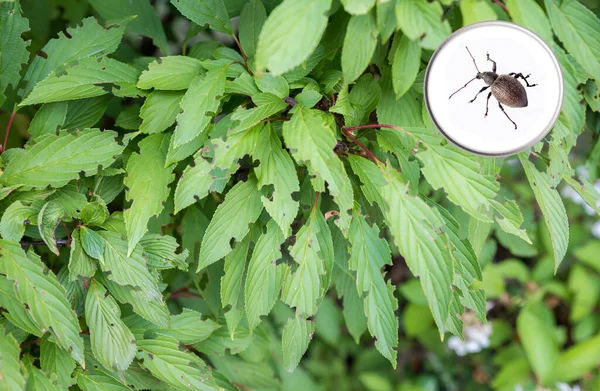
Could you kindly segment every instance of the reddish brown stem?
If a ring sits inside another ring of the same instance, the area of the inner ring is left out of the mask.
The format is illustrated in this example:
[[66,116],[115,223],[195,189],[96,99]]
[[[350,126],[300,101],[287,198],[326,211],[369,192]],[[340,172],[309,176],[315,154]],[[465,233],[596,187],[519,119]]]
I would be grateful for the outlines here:
[[8,139],[9,134],[12,124],[17,112],[16,110],[13,110],[6,127],[3,141],[0,152],[1,153],[5,151]]
[[500,0],[492,0],[493,2],[497,4],[502,8],[503,8],[506,13],[509,14],[509,11],[506,5]]
[[363,150],[372,161],[377,164],[380,160],[362,143],[352,136],[351,130],[349,130],[353,128],[348,128],[343,132],[345,136],[358,146],[363,149]]
[[366,125],[362,125],[350,127],[346,127],[342,128],[347,132],[353,133],[355,130],[366,129],[387,128],[402,131],[411,136],[413,136],[413,134],[400,127],[392,125],[386,124],[368,124]]
[[248,67],[248,62],[247,57],[240,42],[235,34],[232,34],[232,36],[241,54],[245,64],[245,68],[251,73]]

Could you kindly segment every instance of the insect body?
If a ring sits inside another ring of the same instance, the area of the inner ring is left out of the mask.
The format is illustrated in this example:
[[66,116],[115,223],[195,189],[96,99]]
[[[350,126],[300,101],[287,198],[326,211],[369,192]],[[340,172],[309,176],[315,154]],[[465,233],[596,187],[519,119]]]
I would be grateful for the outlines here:
[[470,55],[477,70],[476,76],[452,94],[449,99],[461,90],[465,88],[468,84],[476,79],[482,79],[487,85],[481,89],[469,103],[474,102],[479,94],[485,90],[490,89],[487,97],[486,106],[484,117],[487,117],[489,101],[492,95],[498,100],[499,107],[506,116],[513,124],[516,130],[517,125],[508,115],[504,109],[503,104],[509,107],[520,108],[527,107],[528,103],[527,94],[525,89],[522,84],[518,81],[519,78],[523,79],[528,87],[533,87],[538,84],[529,84],[528,79],[530,75],[525,76],[521,73],[512,73],[500,75],[496,74],[496,62],[489,57],[489,52],[487,55],[487,60],[493,63],[492,72],[480,72],[474,59],[467,46],[466,48]]

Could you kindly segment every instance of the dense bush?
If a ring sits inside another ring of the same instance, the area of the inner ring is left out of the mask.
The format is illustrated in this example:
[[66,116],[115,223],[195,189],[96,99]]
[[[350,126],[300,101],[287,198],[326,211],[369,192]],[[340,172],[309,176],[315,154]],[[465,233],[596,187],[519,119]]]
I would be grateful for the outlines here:
[[[0,123],[5,130],[0,165],[0,390],[66,389],[101,390],[149,389],[306,390],[483,390],[600,389],[600,240],[599,165],[600,3],[596,0],[439,0],[127,0],[0,0]],[[431,54],[452,31],[470,23],[494,19],[509,20],[528,27],[550,44],[562,66],[566,90],[562,113],[553,131],[531,150],[509,159],[472,156],[448,144],[435,130],[423,105],[423,74]]]

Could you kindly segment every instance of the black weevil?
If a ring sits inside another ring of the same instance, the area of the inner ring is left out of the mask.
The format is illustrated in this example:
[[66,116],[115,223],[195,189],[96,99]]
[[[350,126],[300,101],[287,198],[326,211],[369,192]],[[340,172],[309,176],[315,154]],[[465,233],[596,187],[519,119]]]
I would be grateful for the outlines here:
[[528,79],[530,75],[525,76],[521,73],[512,73],[500,75],[496,74],[496,62],[489,57],[489,53],[486,53],[488,62],[490,60],[493,64],[492,72],[480,72],[470,50],[466,47],[478,72],[474,78],[469,81],[462,87],[450,95],[449,99],[458,92],[466,87],[468,84],[476,79],[482,79],[487,85],[481,89],[469,103],[473,103],[479,94],[491,87],[491,90],[487,96],[486,109],[484,117],[487,117],[489,100],[492,95],[498,100],[499,107],[506,116],[513,124],[517,130],[517,125],[508,115],[504,109],[503,104],[509,107],[519,108],[528,107],[527,93],[523,86],[517,79],[522,78],[528,87],[533,87],[538,84],[529,84]]

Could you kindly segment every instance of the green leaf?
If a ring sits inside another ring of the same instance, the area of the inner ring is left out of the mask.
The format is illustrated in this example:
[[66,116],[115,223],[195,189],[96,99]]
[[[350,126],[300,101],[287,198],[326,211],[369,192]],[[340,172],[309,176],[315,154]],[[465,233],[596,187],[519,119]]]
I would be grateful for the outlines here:
[[330,124],[331,117],[319,111],[303,107],[299,107],[290,120],[283,124],[283,136],[286,144],[296,161],[307,166],[309,171],[312,176],[311,183],[315,191],[324,192],[326,180],[329,192],[333,197],[340,210],[340,217],[338,223],[343,232],[347,231],[350,223],[350,215],[348,211],[353,205],[353,195],[352,186],[342,163],[333,151],[337,141]]
[[77,385],[82,389],[89,391],[104,391],[108,390],[115,391],[129,391],[130,388],[121,383],[113,377],[108,375],[98,369],[93,373],[79,369],[78,368],[75,372],[77,381]]
[[35,138],[47,134],[55,134],[62,126],[66,120],[68,106],[68,102],[55,102],[42,105],[42,106],[36,113],[29,127],[28,131],[31,136]]
[[6,390],[21,390],[25,389],[25,379],[21,371],[20,361],[19,357],[21,350],[17,341],[12,335],[6,332],[4,327],[0,327],[0,364],[0,378],[3,382]]
[[496,20],[497,16],[494,10],[491,6],[491,4],[486,1],[478,0],[464,0],[460,2],[460,8],[463,19],[463,25],[466,26],[478,22],[492,20]]
[[55,343],[68,352],[80,365],[84,366],[83,341],[79,335],[80,329],[76,315],[70,307],[63,287],[59,285],[53,272],[45,267],[37,256],[28,257],[22,249],[19,243],[1,239],[0,244],[0,253],[2,257],[0,264],[0,273],[4,274],[10,280],[15,282],[14,286],[16,297],[21,303],[27,306],[29,314],[39,328],[44,332],[50,332],[54,338]]
[[[291,70],[307,59],[316,48],[326,28],[328,19],[327,14],[331,6],[331,0],[285,0],[272,11],[262,28],[259,38],[256,51],[256,67],[259,71],[267,68],[275,75],[279,75]],[[290,19],[295,22],[290,24]]]
[[553,42],[553,35],[549,20],[548,19],[541,6],[534,0],[507,0],[506,5],[509,10],[513,22],[519,24],[528,28],[540,36],[545,42]]
[[550,178],[547,174],[539,172],[531,162],[524,155],[518,155],[538,204],[541,210],[549,232],[554,253],[554,259],[555,271],[557,270],[566,253],[569,240],[569,228],[568,217],[562,200],[558,191],[551,187],[550,182]]
[[29,30],[29,24],[27,19],[22,16],[19,2],[1,2],[0,7],[0,46],[0,107],[4,103],[5,99],[4,93],[10,84],[15,90],[20,79],[20,73],[22,65],[28,62],[29,56],[27,49],[29,42],[22,39],[21,35]]
[[493,200],[492,201],[492,205],[496,210],[498,214],[495,216],[495,220],[503,231],[516,236],[522,239],[528,243],[532,244],[531,240],[525,230],[519,227],[523,224],[523,216],[517,204],[514,200],[509,200],[505,199],[503,203]]
[[317,302],[327,287],[322,280],[327,279],[325,265],[325,250],[322,246],[320,235],[327,235],[331,236],[331,232],[321,232],[321,225],[318,220],[324,221],[324,217],[320,211],[313,209],[309,219],[296,234],[296,241],[290,249],[290,254],[298,266],[294,272],[286,274],[282,290],[281,300],[296,309],[297,316],[310,316],[315,314],[317,310]]
[[450,201],[458,205],[472,216],[483,221],[491,221],[491,203],[499,189],[499,184],[493,175],[483,175],[479,158],[453,147],[445,146],[430,145],[426,150],[416,155],[424,164],[422,171],[424,176],[434,189],[444,188]]
[[75,380],[71,376],[77,365],[75,361],[69,355],[69,353],[59,348],[55,343],[51,342],[48,338],[44,338],[40,345],[40,366],[42,370],[50,374],[56,374],[58,383],[63,387],[67,388],[74,384]]
[[249,0],[244,6],[241,12],[239,22],[239,39],[242,47],[249,58],[253,58],[255,54],[260,32],[267,18],[267,13],[261,0]]
[[149,266],[160,270],[168,269],[176,267],[184,271],[188,269],[188,265],[185,261],[189,255],[189,251],[185,248],[181,254],[176,254],[176,251],[179,245],[174,237],[166,235],[164,236],[157,234],[146,234],[140,241],[139,243],[142,247],[144,252],[148,259]]
[[402,35],[393,56],[392,73],[392,83],[396,98],[396,100],[403,96],[410,88],[413,84],[419,72],[421,53],[421,48],[418,41],[409,39],[406,35]]
[[115,142],[116,133],[112,131],[95,129],[87,129],[74,134],[62,133],[58,135],[48,135],[37,140],[36,144],[26,149],[23,153],[13,156],[7,165],[0,179],[1,184],[8,186],[22,184],[22,190],[37,188],[43,188],[49,185],[55,187],[62,187],[72,180],[79,178],[79,173],[83,171],[87,177],[96,174],[100,166],[107,167],[114,161],[115,157],[123,151],[123,147]]
[[106,288],[96,281],[92,280],[88,289],[85,306],[85,315],[86,323],[90,330],[90,338],[93,354],[103,366],[109,369],[115,368],[120,371],[126,370],[131,363],[135,355],[136,349],[135,339],[133,335],[121,319],[121,311],[115,300],[107,293]]
[[341,65],[345,84],[349,84],[356,80],[365,70],[371,61],[377,44],[377,29],[374,14],[370,13],[369,14],[357,16],[352,16],[349,21],[342,49]]
[[355,209],[349,233],[349,240],[351,244],[349,268],[357,272],[356,279],[357,289],[360,297],[366,292],[364,299],[364,306],[368,321],[368,327],[371,334],[375,339],[375,346],[395,367],[397,355],[396,348],[398,344],[398,322],[394,312],[399,307],[393,293],[393,288],[385,282],[381,270],[384,265],[392,263],[390,251],[386,241],[379,237],[379,229],[376,225],[370,226],[362,215],[359,210]]
[[376,0],[341,0],[341,4],[342,3],[346,12],[353,15],[361,15],[365,14],[370,11],[370,10],[375,4]]
[[307,349],[315,329],[315,325],[313,321],[307,320],[296,316],[295,318],[289,319],[283,330],[282,340],[283,354],[283,364],[286,371],[293,372],[297,366]]
[[569,52],[589,74],[593,79],[600,80],[600,21],[596,15],[582,4],[575,0],[563,0],[559,2],[556,0],[543,0],[554,31],[564,46]]
[[70,276],[70,281],[74,281],[81,277],[91,277],[95,274],[97,267],[97,262],[84,251],[80,235],[80,228],[76,228],[72,233],[70,255],[68,268]]
[[177,115],[181,112],[180,103],[183,97],[183,93],[178,91],[154,91],[148,95],[141,108],[140,115],[142,119],[142,123],[139,128],[140,132],[150,134],[162,132],[171,126],[175,122]]
[[551,384],[555,378],[556,374],[555,370],[559,352],[559,348],[554,337],[552,325],[540,314],[540,311],[535,311],[535,308],[527,307],[521,310],[517,319],[517,331],[526,354],[534,372],[542,384]]
[[279,96],[269,93],[261,93],[252,97],[253,102],[258,106],[250,109],[245,109],[240,106],[234,112],[231,119],[235,121],[239,121],[235,127],[234,132],[240,132],[249,129],[269,117],[285,109],[288,105]]
[[352,91],[348,93],[347,86],[340,92],[336,104],[329,110],[334,113],[343,114],[346,126],[355,126],[360,125],[367,121],[370,114],[377,105],[381,95],[381,91],[377,82],[371,74],[367,73],[359,78],[352,88]]
[[259,188],[266,186],[273,185],[273,194],[260,197],[265,209],[278,224],[285,237],[289,236],[290,232],[290,227],[298,212],[299,203],[292,198],[292,194],[298,192],[300,189],[295,167],[291,158],[287,152],[282,149],[281,142],[269,122],[260,133],[256,146],[256,148],[252,154],[254,158],[260,160],[261,164],[255,168]]
[[116,20],[121,18],[135,16],[128,24],[128,29],[136,33],[152,38],[153,42],[163,53],[168,54],[167,40],[163,29],[159,15],[150,3],[144,0],[136,0],[125,2],[117,0],[92,0],[88,2],[100,16],[105,20]]
[[183,56],[166,56],[154,61],[148,65],[148,69],[142,72],[137,83],[137,87],[143,89],[150,89],[172,91],[188,89],[194,79],[204,71],[201,62],[195,58]]
[[161,334],[175,338],[183,344],[195,344],[208,338],[213,332],[221,327],[219,324],[209,319],[203,320],[201,313],[187,308],[184,308],[181,314],[177,315],[172,315],[169,328],[158,331],[157,332]]
[[34,212],[32,211],[30,206],[23,205],[19,200],[9,205],[4,212],[0,221],[0,234],[4,239],[19,242],[22,238],[29,220],[34,216]]
[[206,130],[208,125],[212,119],[212,115],[216,114],[220,104],[220,99],[224,93],[227,67],[213,70],[195,78],[183,98],[180,104],[182,111],[177,117],[177,126],[173,135],[173,142],[175,146],[182,145],[197,137],[201,137],[206,138]]
[[581,177],[576,179],[569,176],[562,177],[567,184],[573,188],[584,200],[589,206],[599,214],[600,214],[600,192],[598,192],[592,183],[585,179]]
[[128,175],[124,180],[124,184],[129,188],[126,194],[126,199],[132,202],[131,207],[124,212],[124,217],[127,230],[128,244],[128,255],[130,255],[147,230],[148,221],[153,216],[158,216],[163,209],[163,204],[168,198],[170,191],[168,185],[175,179],[172,171],[174,167],[170,166],[165,167],[166,156],[169,143],[169,135],[156,134],[145,137],[139,144],[140,153],[132,155],[129,159],[126,168]]
[[112,281],[101,275],[97,274],[95,278],[104,285],[117,300],[123,304],[130,304],[133,308],[134,312],[155,325],[162,327],[168,327],[169,323],[169,311],[166,305],[162,300],[162,296],[149,298],[145,292],[137,288],[130,286],[125,286],[119,285]]
[[56,391],[60,391],[61,389],[56,383],[56,378],[54,377],[51,379],[47,373],[42,371],[36,367],[32,366],[28,368],[29,372],[29,377],[25,389],[30,390],[39,390]]
[[396,10],[396,14],[398,25],[407,36],[412,40],[420,39],[421,46],[426,49],[435,50],[445,39],[451,32],[450,26],[447,20],[442,21],[443,8],[438,2],[429,2],[425,0],[402,0],[397,3]]
[[80,235],[81,245],[86,254],[91,257],[95,259],[101,260],[103,256],[105,248],[105,243],[102,237],[95,231],[91,229],[81,225],[80,230]]
[[397,24],[395,12],[396,0],[390,1],[378,1],[376,5],[377,26],[380,35],[382,43],[386,43],[394,32],[396,31]]
[[289,94],[289,85],[286,79],[282,76],[275,76],[270,73],[264,73],[259,77],[255,77],[254,80],[257,86],[261,92],[268,93],[275,95],[282,99],[286,98]]
[[116,50],[121,41],[124,31],[129,19],[107,25],[106,29],[100,26],[92,16],[84,19],[79,27],[67,29],[65,33],[59,33],[59,37],[50,41],[43,47],[42,51],[47,54],[46,58],[39,56],[34,58],[24,77],[26,84],[24,91],[24,95],[28,94],[36,85],[53,71],[58,70],[75,62],[87,58],[100,58]]
[[140,288],[142,296],[146,297],[148,300],[162,298],[155,279],[146,267],[146,259],[140,246],[136,246],[132,252],[128,255],[127,248],[127,243],[118,233],[107,231],[101,231],[97,233],[105,241],[104,252],[100,261],[100,266],[103,271],[108,273],[107,278],[120,285],[128,285]]
[[215,212],[203,238],[199,256],[198,271],[221,259],[231,251],[230,243],[233,238],[237,241],[241,241],[249,231],[249,225],[253,223],[259,216],[263,209],[260,197],[260,193],[257,188],[257,182],[255,178],[251,177],[245,182],[238,182],[227,194],[223,203],[221,203]]
[[105,57],[99,60],[92,58],[81,59],[75,66],[67,68],[66,74],[59,75],[55,72],[50,73],[47,77],[39,82],[20,104],[21,106],[95,97],[109,93],[102,85],[107,84],[114,84],[120,87],[134,86],[139,74],[138,70],[129,65],[110,58]]
[[269,314],[279,295],[283,278],[284,266],[275,264],[282,256],[280,248],[286,239],[273,219],[267,223],[266,232],[261,235],[257,241],[249,263],[247,273],[244,290],[246,316],[250,330],[254,330],[260,322],[260,316]]
[[40,235],[50,250],[57,255],[60,255],[59,251],[56,244],[55,231],[58,225],[63,218],[64,212],[58,204],[52,201],[45,203],[38,215],[38,228]]
[[68,107],[67,116],[63,125],[62,128],[74,130],[75,129],[84,129],[94,126],[101,118],[104,114],[107,107],[112,97],[109,94],[97,97],[77,100],[68,102]]
[[570,382],[581,378],[588,372],[592,371],[600,359],[600,334],[561,352],[555,367],[555,376],[556,380],[564,382]]
[[101,226],[106,220],[109,216],[109,212],[105,204],[100,202],[90,202],[85,205],[81,210],[81,218],[83,223],[87,225],[94,226]]
[[240,384],[249,389],[281,389],[281,384],[274,374],[274,370],[267,361],[257,362],[248,362],[237,356],[226,355],[220,356],[213,355],[210,359],[216,370],[233,384]]
[[200,26],[207,24],[214,30],[227,34],[233,34],[233,30],[231,24],[228,13],[223,0],[171,0],[171,3],[186,17]]
[[[412,273],[419,278],[434,318],[442,336],[446,320],[449,314],[451,294],[451,286],[453,279],[453,264],[449,262],[450,254],[444,243],[444,239],[438,229],[443,226],[443,221],[438,211],[429,207],[422,199],[407,194],[407,186],[403,184],[394,169],[389,167],[381,168],[388,185],[379,190],[389,209],[384,211],[386,221],[396,244],[400,252],[404,257]],[[361,182],[367,182],[367,178],[360,176]]]
[[183,352],[178,349],[179,342],[175,339],[163,336],[159,336],[154,339],[138,340],[137,345],[140,350],[137,355],[138,359],[143,360],[143,365],[157,378],[178,389],[185,390],[192,388],[194,389],[212,391],[220,388],[214,382],[210,369],[198,356],[189,352]]

